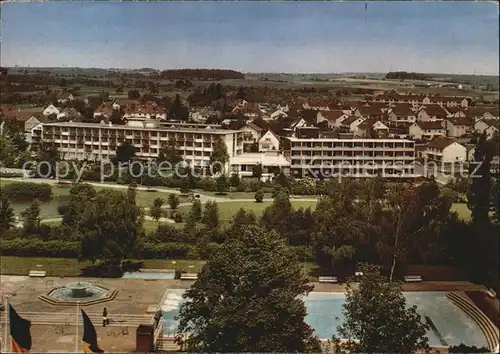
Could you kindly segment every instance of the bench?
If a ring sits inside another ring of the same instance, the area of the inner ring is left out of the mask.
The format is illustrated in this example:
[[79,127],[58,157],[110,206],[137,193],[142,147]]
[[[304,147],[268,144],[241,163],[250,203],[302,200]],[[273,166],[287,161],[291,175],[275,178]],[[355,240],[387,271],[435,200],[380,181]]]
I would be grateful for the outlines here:
[[331,276],[319,276],[319,282],[322,283],[337,283],[337,277]]
[[180,277],[181,280],[197,280],[198,276],[198,274],[196,273],[182,273]]
[[29,271],[29,277],[45,277],[46,275],[46,271],[35,271],[31,270],[33,271]]
[[411,275],[407,276],[404,276],[404,281],[407,282],[420,282],[422,281],[422,277],[418,275]]

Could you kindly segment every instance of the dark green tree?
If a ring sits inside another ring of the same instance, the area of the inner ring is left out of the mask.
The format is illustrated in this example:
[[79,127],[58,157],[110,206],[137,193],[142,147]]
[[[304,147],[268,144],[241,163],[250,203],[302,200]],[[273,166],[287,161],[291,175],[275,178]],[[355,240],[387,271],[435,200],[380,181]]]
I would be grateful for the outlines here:
[[263,165],[259,163],[254,166],[252,170],[252,176],[258,180],[260,181],[262,176],[263,171],[262,166]]
[[224,174],[221,174],[216,180],[216,188],[217,194],[223,195],[224,194],[225,194],[229,187],[229,182],[227,178]]
[[153,200],[153,205],[150,212],[152,218],[158,222],[160,219],[162,215],[162,207],[165,202],[162,198],[155,198],[154,202]]
[[14,226],[15,219],[13,210],[11,206],[10,201],[6,198],[4,197],[0,197],[0,234],[1,234],[5,231],[9,230],[10,228]]
[[218,206],[216,202],[214,201],[208,201],[205,205],[205,206],[201,222],[206,225],[206,227],[210,230],[217,230],[219,226],[219,215]]
[[183,161],[183,157],[179,150],[177,148],[177,142],[174,140],[169,140],[164,147],[161,148],[157,159],[157,163],[161,163],[162,162],[167,161],[171,164],[172,168],[176,168],[177,164]]
[[117,147],[115,160],[118,162],[124,163],[129,162],[134,158],[136,152],[136,148],[130,142],[126,141],[124,142],[123,142]]
[[20,213],[23,218],[23,226],[26,233],[35,232],[39,231],[40,223],[40,206],[37,200],[36,200],[24,211]]
[[264,194],[262,190],[260,189],[256,191],[254,196],[256,203],[260,203],[263,202],[264,196]]
[[230,178],[229,185],[233,187],[237,187],[239,186],[241,181],[240,182],[240,178],[238,174],[239,173],[232,173]]
[[168,199],[168,203],[170,207],[172,210],[176,210],[180,203],[179,200],[178,196],[176,194],[170,193]]
[[358,285],[348,282],[346,286],[346,301],[343,307],[344,320],[338,329],[339,337],[349,340],[342,346],[352,353],[405,353],[430,352],[426,333],[430,326],[423,322],[415,306],[407,308],[405,298],[401,290],[401,285],[395,282],[389,282],[387,278],[380,275],[379,267],[371,265],[362,265],[360,269],[363,274]]
[[303,301],[298,297],[312,290],[291,252],[273,232],[267,232],[256,226],[250,226],[236,237],[232,237],[224,243],[204,267],[197,281],[185,294],[186,301],[180,307],[178,333],[191,333],[184,343],[184,349],[193,352],[320,352],[319,341],[314,337],[312,328],[304,322],[306,311]]
[[212,153],[210,157],[209,163],[212,167],[211,172],[215,174],[222,172],[224,172],[226,164],[229,162],[229,156],[225,142],[219,137],[213,147]]
[[128,91],[128,99],[133,100],[139,100],[141,96],[140,95],[139,91],[135,89]]

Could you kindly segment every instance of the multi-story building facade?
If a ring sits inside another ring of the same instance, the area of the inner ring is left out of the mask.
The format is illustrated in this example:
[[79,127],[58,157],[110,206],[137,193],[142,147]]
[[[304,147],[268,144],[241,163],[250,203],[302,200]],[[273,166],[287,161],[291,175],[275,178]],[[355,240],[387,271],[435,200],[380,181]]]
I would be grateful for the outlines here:
[[311,176],[317,178],[321,176],[324,178],[332,176],[370,177],[380,174],[384,177],[414,177],[415,147],[414,141],[401,139],[338,139],[332,138],[312,139],[286,138],[283,147],[289,157],[291,164],[290,169],[292,174],[297,177]]
[[186,161],[193,166],[207,166],[215,144],[219,138],[225,143],[230,157],[238,155],[243,153],[243,133],[238,131],[217,129],[200,129],[180,127],[167,127],[152,123],[133,122],[133,125],[119,125],[92,123],[57,122],[43,124],[42,138],[45,143],[54,144],[65,160],[108,160],[115,156],[117,147],[123,142],[128,141],[136,148],[136,156],[143,159],[156,158],[161,148],[171,141],[175,141],[178,149]]

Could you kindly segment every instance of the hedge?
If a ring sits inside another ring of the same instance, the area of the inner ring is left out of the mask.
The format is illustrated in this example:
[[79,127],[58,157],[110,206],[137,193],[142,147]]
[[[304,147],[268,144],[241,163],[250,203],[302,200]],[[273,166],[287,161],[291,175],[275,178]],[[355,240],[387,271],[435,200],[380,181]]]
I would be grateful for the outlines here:
[[77,258],[80,253],[80,249],[81,245],[80,242],[63,241],[59,240],[49,241],[43,241],[39,239],[35,239],[17,238],[18,239],[4,240],[0,243],[0,254],[7,256],[20,256],[43,257]]
[[49,184],[43,183],[18,182],[14,182],[3,187],[1,191],[2,195],[13,201],[29,201],[37,199],[42,201],[46,201],[52,199],[52,188]]
[[181,243],[144,243],[138,248],[137,253],[137,257],[141,259],[162,259],[166,258],[171,259],[198,259],[197,254],[198,256],[197,247],[193,245]]

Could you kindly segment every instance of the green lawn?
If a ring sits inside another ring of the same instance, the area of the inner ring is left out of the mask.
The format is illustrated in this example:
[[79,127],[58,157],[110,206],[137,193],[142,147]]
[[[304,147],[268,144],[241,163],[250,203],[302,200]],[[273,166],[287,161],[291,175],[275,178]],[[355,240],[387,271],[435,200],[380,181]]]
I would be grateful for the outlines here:
[[[137,203],[141,206],[148,207],[152,206],[155,199],[159,197],[164,199],[166,204],[168,199],[169,193],[155,191],[153,188],[149,191],[143,190],[138,190],[136,198]],[[62,196],[69,196],[69,192],[71,188],[71,185],[66,186],[52,185],[53,199]],[[120,188],[107,187],[104,185],[102,186],[93,186],[97,192],[102,191],[108,189],[113,189],[124,192],[126,191],[126,189]],[[0,182],[0,187],[13,183],[18,182],[6,179],[2,179]],[[180,203],[188,202],[189,198],[186,196],[178,195]]]
[[468,207],[466,203],[453,203],[451,209],[451,211],[457,212],[459,218],[465,221],[469,221],[471,218],[471,212]]
[[[91,264],[90,262],[80,262],[76,259],[64,258],[17,257],[9,256],[2,256],[0,259],[0,274],[9,275],[28,275],[30,270],[42,270],[46,271],[48,276],[63,276],[68,277],[81,275],[81,270]],[[150,269],[182,269],[191,272],[200,272],[206,261],[202,260],[168,260],[152,259],[150,260],[141,260],[143,263],[143,268]],[[301,263],[301,268],[305,267],[307,274],[312,275],[317,266],[313,263]]]
[[[273,203],[269,201],[267,202],[257,203],[252,200],[247,201],[249,202],[234,201],[222,202],[218,203],[219,213],[219,217],[222,225],[227,225],[240,208],[253,211],[257,217],[260,217],[265,209]],[[291,201],[293,207],[296,208],[305,207],[303,208],[311,207],[311,209],[315,209],[317,202],[315,201]],[[189,213],[191,206],[183,206],[179,207],[178,211],[186,215]]]
[[[247,199],[253,201],[255,201],[254,197],[256,193],[252,192],[228,192],[224,195],[219,195],[215,192],[206,191],[199,189],[197,189],[193,192],[196,194],[200,194],[211,197],[223,198],[232,199]],[[272,199],[272,193],[264,193],[264,199]]]

